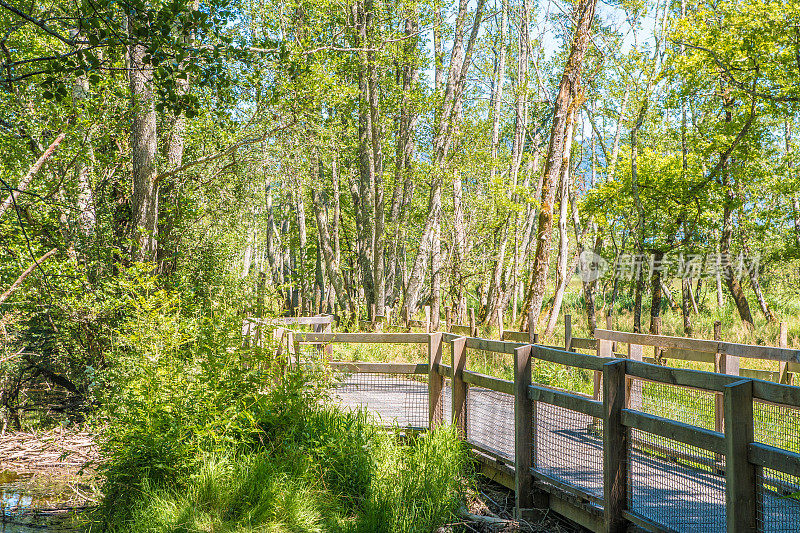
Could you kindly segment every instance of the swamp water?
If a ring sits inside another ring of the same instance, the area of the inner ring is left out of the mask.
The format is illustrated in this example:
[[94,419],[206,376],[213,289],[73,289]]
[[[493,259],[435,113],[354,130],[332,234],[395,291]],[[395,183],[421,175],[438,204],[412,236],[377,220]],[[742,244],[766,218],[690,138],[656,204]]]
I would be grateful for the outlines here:
[[81,530],[74,518],[75,493],[65,480],[41,475],[8,471],[0,471],[0,533],[77,533]]

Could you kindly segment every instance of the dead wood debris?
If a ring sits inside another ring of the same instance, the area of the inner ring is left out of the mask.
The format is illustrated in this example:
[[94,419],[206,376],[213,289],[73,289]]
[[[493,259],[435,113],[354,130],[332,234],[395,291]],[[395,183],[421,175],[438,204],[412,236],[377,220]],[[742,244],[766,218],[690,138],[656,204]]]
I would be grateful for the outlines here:
[[557,516],[545,514],[537,522],[514,519],[514,493],[502,486],[487,480],[481,481],[465,506],[459,512],[460,521],[452,523],[445,527],[440,529],[439,533],[458,531],[464,531],[470,533],[578,533],[580,530]]
[[65,429],[60,427],[49,431],[37,432],[16,432],[0,435],[0,470],[12,470],[18,472],[38,472],[44,470],[55,470],[74,473],[97,464],[98,452],[91,433],[86,431]]

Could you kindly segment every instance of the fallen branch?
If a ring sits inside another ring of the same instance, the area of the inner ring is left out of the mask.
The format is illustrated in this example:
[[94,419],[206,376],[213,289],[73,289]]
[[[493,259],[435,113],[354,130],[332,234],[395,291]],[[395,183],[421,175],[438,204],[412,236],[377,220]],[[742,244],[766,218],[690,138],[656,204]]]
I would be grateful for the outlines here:
[[20,193],[25,191],[31,180],[40,169],[46,160],[50,158],[54,151],[65,138],[66,133],[62,132],[58,136],[39,158],[30,168],[27,173],[20,181],[17,186],[0,206],[0,219],[4,213],[14,202]]
[[42,263],[59,251],[57,248],[53,248],[37,260],[24,271],[11,286],[7,291],[0,296],[0,304],[1,304],[16,291],[29,274],[38,267]]

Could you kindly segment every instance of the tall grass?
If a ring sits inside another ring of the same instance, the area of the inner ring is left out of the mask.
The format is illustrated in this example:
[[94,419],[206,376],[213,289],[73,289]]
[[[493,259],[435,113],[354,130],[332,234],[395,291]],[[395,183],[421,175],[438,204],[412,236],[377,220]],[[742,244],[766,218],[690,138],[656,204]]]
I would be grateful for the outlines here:
[[404,439],[397,434],[377,429],[365,412],[344,412],[324,406],[301,422],[293,438],[268,451],[244,456],[207,456],[184,490],[146,490],[130,520],[114,531],[168,533],[190,532],[359,533],[384,533],[429,532],[451,520],[462,503],[467,481],[465,475],[467,464],[465,449],[452,430],[447,428]]

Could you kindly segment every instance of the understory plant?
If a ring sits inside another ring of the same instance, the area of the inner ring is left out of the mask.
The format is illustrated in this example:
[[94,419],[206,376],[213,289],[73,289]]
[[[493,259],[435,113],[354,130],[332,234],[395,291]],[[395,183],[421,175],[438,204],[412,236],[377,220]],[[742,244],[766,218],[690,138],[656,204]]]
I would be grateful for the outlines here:
[[451,520],[464,498],[467,460],[462,444],[449,428],[416,435],[379,428],[366,410],[342,410],[333,402],[329,391],[335,376],[312,361],[285,371],[282,365],[269,365],[271,346],[258,351],[242,346],[240,316],[217,313],[212,317],[183,313],[179,301],[166,291],[156,289],[131,293],[133,312],[117,332],[112,353],[96,391],[101,408],[96,421],[103,460],[100,471],[104,478],[102,503],[98,511],[96,525],[105,531],[178,532],[398,532],[429,531]]

